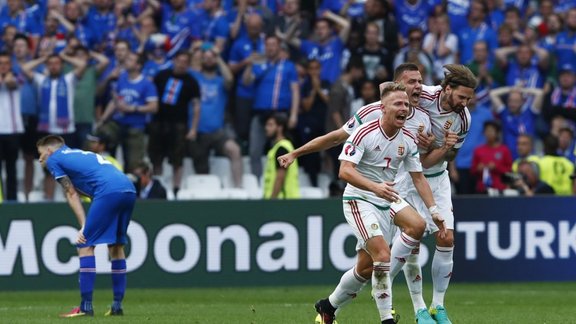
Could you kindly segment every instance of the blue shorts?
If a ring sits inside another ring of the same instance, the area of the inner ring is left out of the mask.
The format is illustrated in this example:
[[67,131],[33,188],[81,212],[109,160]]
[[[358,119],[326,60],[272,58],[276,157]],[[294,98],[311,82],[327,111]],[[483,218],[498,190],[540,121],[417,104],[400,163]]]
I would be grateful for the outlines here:
[[132,192],[122,192],[96,197],[92,202],[86,217],[86,222],[84,228],[84,235],[86,239],[86,243],[77,245],[78,248],[90,246],[94,246],[98,244],[110,244],[108,245],[120,244],[125,245],[127,242],[127,230],[136,199],[136,194]]

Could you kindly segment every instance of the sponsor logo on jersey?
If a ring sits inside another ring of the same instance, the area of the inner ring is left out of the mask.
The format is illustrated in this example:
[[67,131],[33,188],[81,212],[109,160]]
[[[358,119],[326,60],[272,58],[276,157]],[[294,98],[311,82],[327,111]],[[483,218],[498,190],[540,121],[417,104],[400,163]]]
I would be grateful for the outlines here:
[[452,274],[452,272],[449,272],[449,274],[443,277],[446,278],[451,278]]
[[355,149],[353,145],[347,145],[344,151],[345,155],[352,156],[355,154]]
[[352,118],[350,118],[347,124],[347,127],[351,129],[352,128],[353,128],[355,124],[355,120],[353,116]]
[[397,260],[401,263],[406,263],[406,259],[401,257],[396,257]]
[[413,279],[415,280],[412,280],[413,284],[415,282],[421,281],[422,279],[420,275],[415,275],[417,276]]
[[401,143],[398,147],[398,152],[397,150],[398,156],[402,156],[404,154],[405,150],[403,143],[402,145]]
[[449,120],[447,120],[444,125],[443,128],[446,130],[450,129],[453,123],[453,120],[451,119]]
[[378,144],[374,150],[375,151],[381,151],[381,149],[379,145]]

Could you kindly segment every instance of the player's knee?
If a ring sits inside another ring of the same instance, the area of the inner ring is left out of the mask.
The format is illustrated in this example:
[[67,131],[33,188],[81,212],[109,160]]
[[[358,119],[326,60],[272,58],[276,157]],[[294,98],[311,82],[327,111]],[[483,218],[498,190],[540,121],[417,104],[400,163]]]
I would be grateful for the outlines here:
[[406,234],[415,239],[420,239],[423,235],[424,232],[426,228],[426,222],[421,218],[414,218],[414,220],[410,222],[409,226],[407,226],[404,230]]
[[390,251],[384,250],[380,250],[382,251],[379,251],[373,255],[372,256],[373,261],[376,262],[390,262]]
[[372,274],[373,266],[371,263],[370,265],[363,267],[360,269],[357,268],[356,270],[358,275],[365,279],[370,278],[371,278]]
[[443,237],[438,236],[440,235],[436,235],[436,245],[443,247],[450,247],[454,246],[454,236],[452,231],[450,230],[449,230],[445,233],[447,234]]

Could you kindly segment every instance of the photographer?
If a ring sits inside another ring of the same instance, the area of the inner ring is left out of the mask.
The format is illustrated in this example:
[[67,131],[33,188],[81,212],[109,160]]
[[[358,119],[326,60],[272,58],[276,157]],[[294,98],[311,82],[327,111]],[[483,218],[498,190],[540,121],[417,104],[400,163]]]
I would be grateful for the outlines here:
[[535,162],[523,160],[518,165],[518,173],[505,173],[502,177],[502,181],[510,187],[519,191],[522,195],[530,197],[539,194],[555,194],[554,189],[546,183],[540,180],[540,174],[538,164]]

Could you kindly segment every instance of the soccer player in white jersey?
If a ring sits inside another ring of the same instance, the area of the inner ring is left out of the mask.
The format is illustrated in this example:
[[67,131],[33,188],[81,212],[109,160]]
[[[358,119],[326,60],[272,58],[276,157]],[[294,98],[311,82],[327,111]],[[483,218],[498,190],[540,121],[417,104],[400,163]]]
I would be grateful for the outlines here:
[[[448,161],[452,161],[462,145],[470,127],[471,120],[469,111],[466,106],[473,96],[477,83],[477,79],[469,69],[462,65],[451,64],[445,66],[445,77],[440,86],[423,86],[419,105],[429,113],[434,137],[433,149],[426,153],[422,153],[421,161],[424,168],[423,172],[429,183],[440,213],[446,222],[447,232],[445,236],[437,234],[438,229],[426,211],[426,207],[416,191],[412,186],[405,186],[406,181],[399,183],[398,188],[405,194],[410,204],[422,215],[426,216],[428,231],[435,235],[436,247],[432,263],[433,298],[431,303],[430,312],[438,324],[451,324],[444,306],[444,297],[452,274],[454,241],[454,217],[452,208],[450,180],[446,169]],[[404,270],[406,278],[412,293],[418,290],[415,286],[420,286],[421,294],[421,282],[416,278],[422,274],[419,265],[414,259],[396,259],[392,263],[393,268],[392,279],[400,268],[396,263],[403,263],[408,261]],[[423,305],[413,300],[415,309]]]
[[[343,207],[345,216],[358,240],[358,247],[367,251],[371,258],[373,267],[372,276],[372,293],[378,309],[382,323],[395,323],[392,317],[392,304],[390,286],[390,249],[388,243],[392,239],[394,223],[404,231],[400,235],[403,242],[401,249],[396,249],[396,258],[407,258],[418,244],[425,230],[425,223],[422,217],[400,197],[394,187],[394,182],[399,166],[403,163],[405,169],[410,175],[417,191],[425,202],[438,228],[442,229],[444,225],[428,184],[422,173],[422,167],[415,137],[407,130],[402,128],[410,111],[408,97],[405,86],[400,83],[389,83],[382,89],[381,100],[382,116],[378,119],[367,123],[356,129],[345,143],[339,158],[341,162],[339,175],[347,184],[343,198]],[[328,321],[334,318],[324,308],[330,306],[330,302],[326,299],[316,304],[317,309]]]
[[[418,66],[412,63],[403,63],[395,69],[394,80],[404,84],[410,101],[410,110],[404,127],[418,138],[418,146],[427,151],[434,137],[429,134],[430,126],[428,114],[417,107],[419,102],[422,85],[422,78]],[[344,142],[354,130],[363,124],[377,119],[382,116],[380,101],[378,101],[364,106],[341,128],[314,139],[291,153],[281,156],[278,160],[281,165],[285,167],[291,164],[297,157],[329,148]],[[370,278],[372,274],[372,265],[370,256],[363,250],[359,250],[357,263],[355,267],[349,270],[331,295],[330,301],[337,314],[345,304],[352,300]],[[432,319],[426,312],[422,312],[422,308],[426,311],[426,305],[415,307],[424,303],[414,303],[417,322],[421,324],[431,323]],[[417,260],[417,253],[420,249],[416,249],[408,260]],[[416,286],[420,296],[418,300],[422,300],[421,293],[421,282]],[[417,296],[412,289],[411,296]],[[318,323],[322,320],[319,315],[317,319]],[[412,183],[411,178],[407,177],[408,182]],[[405,197],[403,193],[399,195]],[[337,293],[343,291],[347,293]]]

